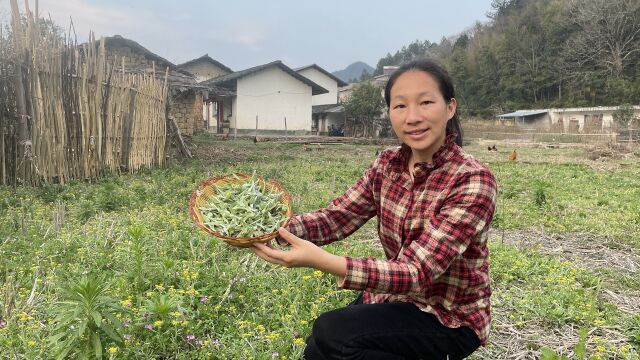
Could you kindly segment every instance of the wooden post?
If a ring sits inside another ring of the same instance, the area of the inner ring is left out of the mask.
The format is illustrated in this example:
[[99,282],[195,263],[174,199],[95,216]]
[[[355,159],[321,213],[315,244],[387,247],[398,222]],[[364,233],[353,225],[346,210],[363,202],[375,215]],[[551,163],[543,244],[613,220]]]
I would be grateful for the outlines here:
[[255,131],[255,135],[257,138],[258,124],[258,115],[256,115],[256,124]]
[[284,116],[284,120],[285,132],[285,136],[288,136],[287,123],[286,116]]

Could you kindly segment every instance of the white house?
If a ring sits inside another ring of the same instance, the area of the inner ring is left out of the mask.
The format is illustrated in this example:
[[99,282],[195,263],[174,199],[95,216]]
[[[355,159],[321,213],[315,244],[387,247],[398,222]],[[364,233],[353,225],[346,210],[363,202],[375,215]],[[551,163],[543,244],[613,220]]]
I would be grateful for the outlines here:
[[344,107],[339,104],[339,88],[347,86],[348,84],[316,64],[313,64],[295,69],[296,72],[328,90],[328,93],[312,96],[312,117],[311,132],[318,134],[327,134],[332,127],[342,127],[345,119],[344,111]]
[[329,91],[306,77],[299,74],[278,60],[270,63],[210,79],[200,83],[210,88],[210,92],[216,97],[218,92],[224,92],[230,99],[230,107],[226,113],[229,123],[230,131],[239,134],[282,134],[286,131],[298,134],[307,134],[311,133],[312,106],[313,96],[329,93]]

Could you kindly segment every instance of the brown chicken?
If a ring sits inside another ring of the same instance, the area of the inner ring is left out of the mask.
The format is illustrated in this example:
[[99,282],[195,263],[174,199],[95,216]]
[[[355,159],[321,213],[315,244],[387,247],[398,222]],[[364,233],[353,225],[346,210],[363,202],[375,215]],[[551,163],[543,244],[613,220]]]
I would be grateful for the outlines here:
[[515,161],[517,158],[518,155],[515,149],[508,157],[508,160],[511,161]]

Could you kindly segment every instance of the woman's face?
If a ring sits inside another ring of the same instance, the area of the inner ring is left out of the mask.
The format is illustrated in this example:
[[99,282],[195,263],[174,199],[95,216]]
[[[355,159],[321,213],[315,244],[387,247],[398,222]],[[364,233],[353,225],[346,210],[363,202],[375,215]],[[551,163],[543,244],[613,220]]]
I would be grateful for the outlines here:
[[456,100],[452,99],[447,102],[444,98],[434,77],[428,73],[418,70],[411,70],[404,73],[397,78],[390,91],[390,101],[389,114],[392,126],[398,138],[412,149],[415,162],[424,161],[431,162],[433,154],[443,145],[446,137],[446,125],[456,112]]

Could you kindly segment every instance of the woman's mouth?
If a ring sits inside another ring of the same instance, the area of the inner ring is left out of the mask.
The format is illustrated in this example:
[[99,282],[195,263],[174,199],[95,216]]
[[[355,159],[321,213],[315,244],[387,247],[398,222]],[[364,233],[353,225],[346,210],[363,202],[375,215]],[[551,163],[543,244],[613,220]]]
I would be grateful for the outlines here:
[[420,129],[412,131],[404,133],[410,138],[416,140],[423,138],[427,133],[430,130],[428,129]]

